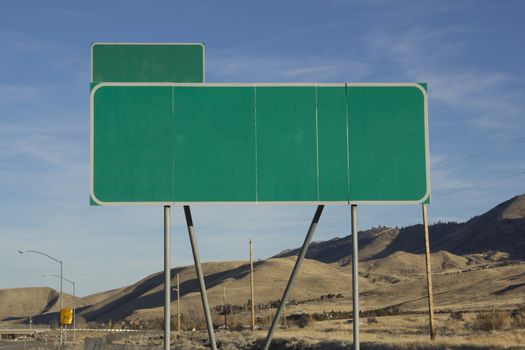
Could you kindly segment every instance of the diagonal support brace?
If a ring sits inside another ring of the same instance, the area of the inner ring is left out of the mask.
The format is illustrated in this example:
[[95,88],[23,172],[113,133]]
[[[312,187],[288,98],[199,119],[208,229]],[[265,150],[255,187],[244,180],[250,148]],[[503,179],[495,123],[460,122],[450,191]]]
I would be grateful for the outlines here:
[[208,330],[209,338],[211,347],[213,350],[217,350],[217,348],[211,315],[209,307],[201,264],[200,260],[200,256],[196,240],[194,227],[192,218],[190,208],[189,206],[184,206],[184,211],[193,255],[196,272],[198,277],[203,307]]
[[303,261],[309,246],[314,233],[316,229],[321,215],[325,205],[318,205],[302,247],[283,295],[281,301],[281,302],[272,322],[272,324],[267,336],[265,344],[263,349],[268,350],[272,340],[275,329],[278,323],[284,307],[288,299],[290,293]]

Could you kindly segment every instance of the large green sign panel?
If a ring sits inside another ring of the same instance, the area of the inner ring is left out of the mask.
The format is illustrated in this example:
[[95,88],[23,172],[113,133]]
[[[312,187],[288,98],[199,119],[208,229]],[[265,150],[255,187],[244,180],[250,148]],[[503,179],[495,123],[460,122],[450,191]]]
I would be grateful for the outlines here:
[[429,196],[429,171],[426,90],[419,84],[410,83],[364,84],[218,84],[141,83],[102,83],[93,86],[91,93],[91,196],[98,205],[142,205],[211,203],[339,204],[380,203],[423,203]]

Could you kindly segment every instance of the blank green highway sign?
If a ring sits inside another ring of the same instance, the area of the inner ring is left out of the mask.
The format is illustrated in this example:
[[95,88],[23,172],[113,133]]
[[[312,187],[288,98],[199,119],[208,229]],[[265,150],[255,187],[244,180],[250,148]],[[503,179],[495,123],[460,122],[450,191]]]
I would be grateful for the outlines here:
[[162,83],[102,83],[93,86],[91,93],[91,197],[99,205],[145,205],[210,203],[242,204],[249,203],[296,204],[423,203],[429,196],[429,171],[427,117],[427,95],[424,87],[416,83],[358,84],[200,84]]
[[204,45],[199,43],[194,44],[190,43],[92,43],[91,48],[91,83],[110,82],[166,82],[197,83],[204,82]]

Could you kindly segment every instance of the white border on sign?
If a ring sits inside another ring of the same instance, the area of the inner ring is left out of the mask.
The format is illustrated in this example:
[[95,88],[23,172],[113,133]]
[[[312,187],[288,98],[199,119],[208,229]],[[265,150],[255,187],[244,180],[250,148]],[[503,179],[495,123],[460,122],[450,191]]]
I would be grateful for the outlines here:
[[[422,204],[427,200],[430,194],[430,174],[429,151],[428,114],[428,95],[426,90],[418,83],[171,83],[167,82],[151,83],[126,83],[122,82],[114,83],[106,82],[95,85],[90,94],[90,194],[93,201],[99,205],[106,206],[137,206],[198,205],[350,205],[373,204],[388,204],[392,205],[401,204]],[[163,86],[174,87],[178,86],[219,87],[278,87],[282,86],[299,87],[343,87],[347,86],[356,87],[414,87],[420,90],[424,98],[424,116],[426,168],[426,193],[421,199],[412,201],[295,201],[291,202],[285,201],[281,202],[277,201],[223,202],[105,202],[98,199],[94,193],[94,98],[97,90],[107,86]]]
[[203,84],[205,81],[205,47],[204,43],[179,43],[157,42],[92,42],[90,49],[90,83],[93,83],[93,50],[94,46],[99,45],[113,45],[118,46],[116,45],[129,46],[144,46],[148,45],[169,46],[202,46],[202,55],[203,55],[202,59],[203,65],[202,69],[203,75]]

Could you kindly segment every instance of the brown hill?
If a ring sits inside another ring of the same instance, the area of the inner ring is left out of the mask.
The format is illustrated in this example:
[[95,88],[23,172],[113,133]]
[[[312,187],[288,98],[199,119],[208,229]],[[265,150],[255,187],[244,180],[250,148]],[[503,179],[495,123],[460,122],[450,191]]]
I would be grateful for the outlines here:
[[487,251],[500,251],[508,253],[511,259],[525,259],[525,195],[520,195],[502,203],[484,214],[473,218],[469,220],[447,237],[437,238],[432,244],[434,249],[446,250],[458,254],[475,253]]
[[[438,223],[429,226],[431,248],[431,252],[446,251],[459,255],[497,251],[508,253],[509,259],[518,260],[525,260],[525,195],[520,195],[500,204],[482,215],[473,218],[464,223]],[[424,253],[423,225],[412,225],[401,229],[381,227],[359,232],[359,240],[360,260],[365,260],[383,258],[399,251],[417,254]],[[306,257],[328,263],[335,263],[346,264],[351,258],[352,245],[350,236],[322,242],[313,242]],[[278,253],[275,257],[283,257],[297,255],[299,248]]]
[[[362,265],[362,271],[391,276],[407,279],[413,276],[425,274],[426,268],[424,254],[414,254],[402,252],[397,252],[385,258],[366,261]],[[444,251],[440,251],[431,255],[431,268],[433,273],[440,273],[444,271],[460,271],[468,268],[469,263],[469,259],[465,257],[455,255]]]
[[44,287],[42,288],[22,288],[0,289],[0,320],[9,317],[26,317],[47,312],[57,303],[59,295],[56,291],[50,288]]
[[[164,278],[163,273],[160,272],[149,276],[130,286],[120,289],[108,298],[101,301],[82,311],[81,315],[88,321],[104,321],[124,318],[137,310],[155,308],[163,304],[164,298],[163,294]],[[207,286],[210,287],[217,282],[218,273],[225,277],[235,274],[235,270],[243,263],[239,262],[225,262],[227,263],[204,264],[206,277]],[[174,286],[176,273],[180,273],[180,287],[182,296],[198,289],[198,282],[194,276],[194,271],[193,267],[189,266],[171,270],[172,284]],[[238,273],[242,272],[237,270]]]
[[[305,257],[311,259],[314,259],[326,263],[338,263],[343,265],[347,263],[351,260],[352,243],[351,236],[347,236],[342,238],[336,238],[326,241],[322,241],[312,242]],[[398,236],[400,230],[389,228],[379,227],[364,231],[359,231],[359,236],[360,260],[365,260],[373,257],[379,254],[389,247],[394,239]],[[283,251],[271,258],[281,258],[293,256],[297,256],[301,248],[296,248]]]
[[[501,204],[484,214],[463,223],[441,223],[430,226],[433,255],[431,261],[435,284],[436,306],[442,309],[478,309],[493,306],[495,300],[503,307],[512,307],[525,303],[525,264],[512,260],[523,259],[525,252],[524,226],[525,196],[521,195]],[[398,229],[381,227],[361,232],[359,236],[360,252],[360,290],[363,309],[374,309],[394,306],[408,310],[424,310],[426,304],[425,264],[423,252],[423,229],[420,224]],[[351,243],[350,236],[312,244],[290,297],[301,303],[290,305],[291,312],[317,312],[334,305],[341,310],[349,310],[351,306]],[[155,273],[130,286],[92,295],[78,301],[78,315],[89,321],[102,322],[126,319],[151,319],[162,317],[163,293],[163,273]],[[226,292],[227,303],[242,306],[249,302],[249,264],[245,261],[203,263],[203,268],[211,308],[222,304],[223,293]],[[46,288],[0,290],[0,320],[19,321],[29,313],[42,314],[49,319],[58,309],[58,297],[56,291]],[[279,299],[293,267],[298,249],[294,249],[255,264],[256,303],[262,304]],[[172,269],[171,274],[174,285],[176,273],[180,273],[181,300],[185,317],[202,318],[198,283],[193,265]],[[340,294],[344,297],[329,306],[320,296],[328,294]],[[63,297],[65,305],[71,301],[71,295]]]
[[82,300],[84,304],[89,306],[94,305],[104,300],[106,300],[123,290],[126,287],[122,287],[120,288],[114,289],[93,294],[82,298]]
[[[498,304],[503,307],[513,307],[522,303],[525,290],[524,264],[507,264],[508,253],[480,254],[461,256],[442,251],[430,255],[435,283],[436,305],[438,309],[480,309],[492,307],[496,296]],[[425,260],[423,254],[397,252],[384,258],[366,260],[360,263],[360,291],[363,309],[375,309],[394,306],[404,310],[424,311],[426,304]],[[311,259],[306,259],[290,298],[300,303],[290,305],[290,312],[318,312],[328,307],[344,310],[351,310],[351,264],[329,264]],[[153,319],[162,317],[163,283],[162,274],[154,274],[121,291],[110,298],[84,310],[80,315],[91,321]],[[226,292],[226,302],[240,306],[246,305],[250,299],[248,263],[241,262],[209,263],[203,264],[209,302],[212,309],[222,304],[223,293]],[[295,257],[268,259],[255,264],[255,297],[258,304],[279,300],[295,261]],[[182,310],[186,318],[202,319],[203,315],[198,286],[193,266],[171,270],[173,278],[178,271],[181,275],[181,298]],[[335,305],[321,302],[321,295],[344,295]]]
[[[162,314],[164,280],[162,273],[157,273],[146,278],[129,287],[123,289],[108,299],[94,305],[82,311],[80,315],[88,321],[96,321],[101,322],[126,318],[150,318],[157,317]],[[210,305],[217,305],[222,304],[223,292],[225,287],[229,303],[244,305],[250,297],[249,282],[249,266],[247,261],[234,261],[230,262],[210,263],[203,264],[203,269]],[[351,280],[347,272],[334,265],[327,264],[314,260],[306,260],[290,298],[301,300],[316,298],[327,291],[345,292]],[[257,298],[263,303],[280,298],[295,262],[295,257],[279,259],[272,259],[254,263],[254,278],[258,286],[257,291]],[[172,269],[171,274],[174,285],[176,273],[180,273],[180,280],[181,298],[186,308],[200,310],[200,297],[198,283],[193,265],[181,268]],[[369,283],[363,278],[361,287],[366,289]]]
[[[21,322],[30,316],[33,317],[39,315],[43,315],[36,318],[35,321],[43,320],[56,319],[60,306],[59,292],[53,289],[46,287],[33,287],[29,288],[0,289],[0,321],[8,321]],[[73,303],[73,296],[65,293],[63,295],[63,307],[71,307]],[[76,307],[80,309],[86,305],[82,298],[76,297]]]
[[[491,307],[495,299],[501,307],[513,307],[524,302],[525,280],[524,264],[512,264],[504,263],[509,255],[502,253],[459,256],[446,252],[438,252],[431,255],[435,285],[436,305],[437,309],[477,309]],[[426,305],[426,292],[424,255],[401,252],[397,252],[385,258],[367,260],[360,263],[360,291],[363,310],[396,307],[401,309],[423,311]],[[300,304],[291,303],[288,312],[320,312],[326,309],[351,310],[351,264],[329,264],[306,258],[291,296]],[[90,306],[79,309],[78,314],[81,318],[96,322],[143,319],[157,319],[162,316],[163,290],[163,277],[160,272],[147,277],[131,286],[109,292],[110,297]],[[212,309],[222,304],[223,293],[225,290],[227,303],[242,306],[250,300],[248,264],[242,261],[203,264],[209,300]],[[261,304],[279,300],[296,258],[289,257],[265,260],[255,264],[256,303]],[[179,272],[181,277],[181,295],[182,311],[187,319],[202,319],[202,309],[197,281],[193,265],[172,270],[172,278]],[[35,292],[28,288],[20,290],[3,290],[0,296],[2,309],[11,316],[26,317],[24,309],[3,309],[7,305],[23,306],[22,300],[35,300]],[[344,296],[335,304],[324,301],[320,297],[328,294]],[[40,288],[39,293],[51,296],[51,304],[55,306],[56,291]],[[41,319],[51,321],[52,312],[47,311]]]

